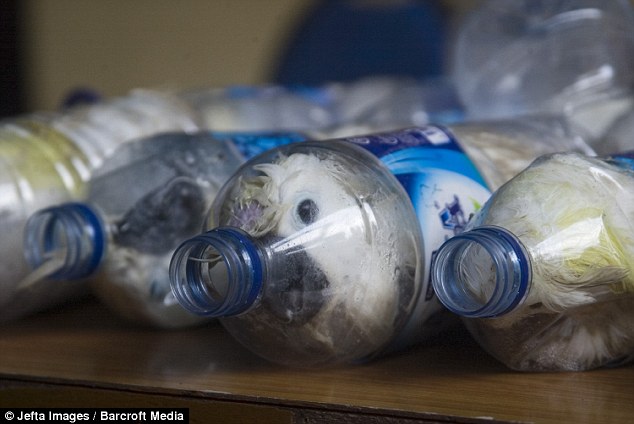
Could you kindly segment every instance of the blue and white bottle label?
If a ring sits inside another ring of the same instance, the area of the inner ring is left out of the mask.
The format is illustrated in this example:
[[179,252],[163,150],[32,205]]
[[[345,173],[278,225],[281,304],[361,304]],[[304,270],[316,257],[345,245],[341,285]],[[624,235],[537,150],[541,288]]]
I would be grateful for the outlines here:
[[492,194],[483,177],[449,130],[439,126],[430,125],[418,128],[410,128],[395,132],[358,137],[345,139],[370,151],[382,161],[401,183],[407,192],[416,211],[423,235],[425,258],[424,282],[420,298],[412,318],[405,331],[404,338],[425,337],[420,333],[426,327],[425,323],[431,315],[442,309],[434,294],[430,280],[430,268],[435,252],[445,240],[462,231],[470,216],[478,210]]

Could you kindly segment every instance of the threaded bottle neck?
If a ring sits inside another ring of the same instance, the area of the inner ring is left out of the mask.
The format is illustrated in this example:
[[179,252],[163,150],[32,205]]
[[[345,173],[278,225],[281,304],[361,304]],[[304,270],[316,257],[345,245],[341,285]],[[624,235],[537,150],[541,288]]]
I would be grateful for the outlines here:
[[48,261],[54,260],[59,261],[59,265],[47,278],[57,280],[73,280],[87,277],[97,269],[104,255],[106,246],[106,238],[102,223],[95,211],[86,204],[78,203],[68,203],[61,205],[41,210],[32,215],[26,223],[25,232],[24,254],[29,265],[34,269],[38,268]]
[[175,250],[170,265],[170,277],[172,290],[176,298],[183,307],[194,313],[211,317],[222,317],[238,315],[250,309],[259,297],[262,286],[265,264],[260,248],[247,233],[237,228],[229,227],[219,227],[194,237],[184,242]]
[[439,249],[433,263],[432,276],[433,287],[441,302],[452,312],[467,317],[493,317],[502,315],[511,311],[525,299],[531,284],[531,266],[529,254],[518,238],[507,230],[500,227],[482,226],[462,233],[447,240]]

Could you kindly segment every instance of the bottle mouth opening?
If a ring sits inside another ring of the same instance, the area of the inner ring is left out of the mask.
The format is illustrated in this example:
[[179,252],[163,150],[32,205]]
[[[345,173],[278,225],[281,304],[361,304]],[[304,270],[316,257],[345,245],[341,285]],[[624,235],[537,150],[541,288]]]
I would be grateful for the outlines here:
[[170,265],[170,280],[173,294],[181,305],[192,313],[212,317],[234,316],[247,311],[259,297],[263,275],[262,269],[263,263],[259,255],[258,249],[247,234],[236,228],[216,228],[185,241],[175,250]]
[[460,234],[446,241],[438,251],[433,265],[432,282],[440,301],[452,312],[467,317],[493,317],[503,315],[510,311],[523,301],[528,291],[531,279],[531,268],[528,254],[525,248],[515,236],[503,228],[492,227],[480,227]]
[[51,280],[73,280],[87,277],[97,269],[104,255],[106,247],[106,239],[101,222],[94,211],[86,205],[79,203],[69,203],[64,205],[48,208],[40,211],[31,216],[27,222],[25,230],[24,251],[27,262],[34,269],[41,267],[51,260],[60,264],[44,277]]

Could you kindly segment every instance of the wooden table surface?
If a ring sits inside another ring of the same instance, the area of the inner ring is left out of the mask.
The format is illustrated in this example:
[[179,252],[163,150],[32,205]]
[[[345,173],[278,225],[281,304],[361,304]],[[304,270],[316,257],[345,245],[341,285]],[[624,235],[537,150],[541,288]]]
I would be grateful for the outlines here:
[[460,327],[440,339],[369,364],[318,370],[288,369],[268,363],[241,347],[216,323],[185,330],[165,331],[136,327],[122,322],[94,301],[89,301],[0,326],[0,407],[37,406],[139,406],[155,404],[190,407],[190,422],[208,422],[213,415],[225,422],[305,422],[482,422],[511,421],[549,423],[634,423],[634,366],[574,373],[520,373],[509,370],[483,352]]

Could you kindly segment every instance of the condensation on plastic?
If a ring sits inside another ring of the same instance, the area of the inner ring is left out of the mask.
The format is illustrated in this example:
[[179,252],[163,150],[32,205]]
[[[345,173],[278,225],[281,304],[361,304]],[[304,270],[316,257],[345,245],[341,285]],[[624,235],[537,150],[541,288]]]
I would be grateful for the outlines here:
[[[524,371],[576,371],[621,364],[634,359],[634,204],[631,194],[634,189],[634,174],[632,170],[616,166],[603,159],[569,153],[544,156],[512,180],[499,189],[468,225],[466,231],[486,225],[502,227],[516,236],[529,253],[532,278],[525,300],[508,313],[492,318],[464,318],[465,325],[487,351],[511,368]],[[476,263],[464,262],[460,268],[474,267],[469,275],[481,275],[479,291],[492,292],[488,285],[496,281],[491,269],[484,269]]]

